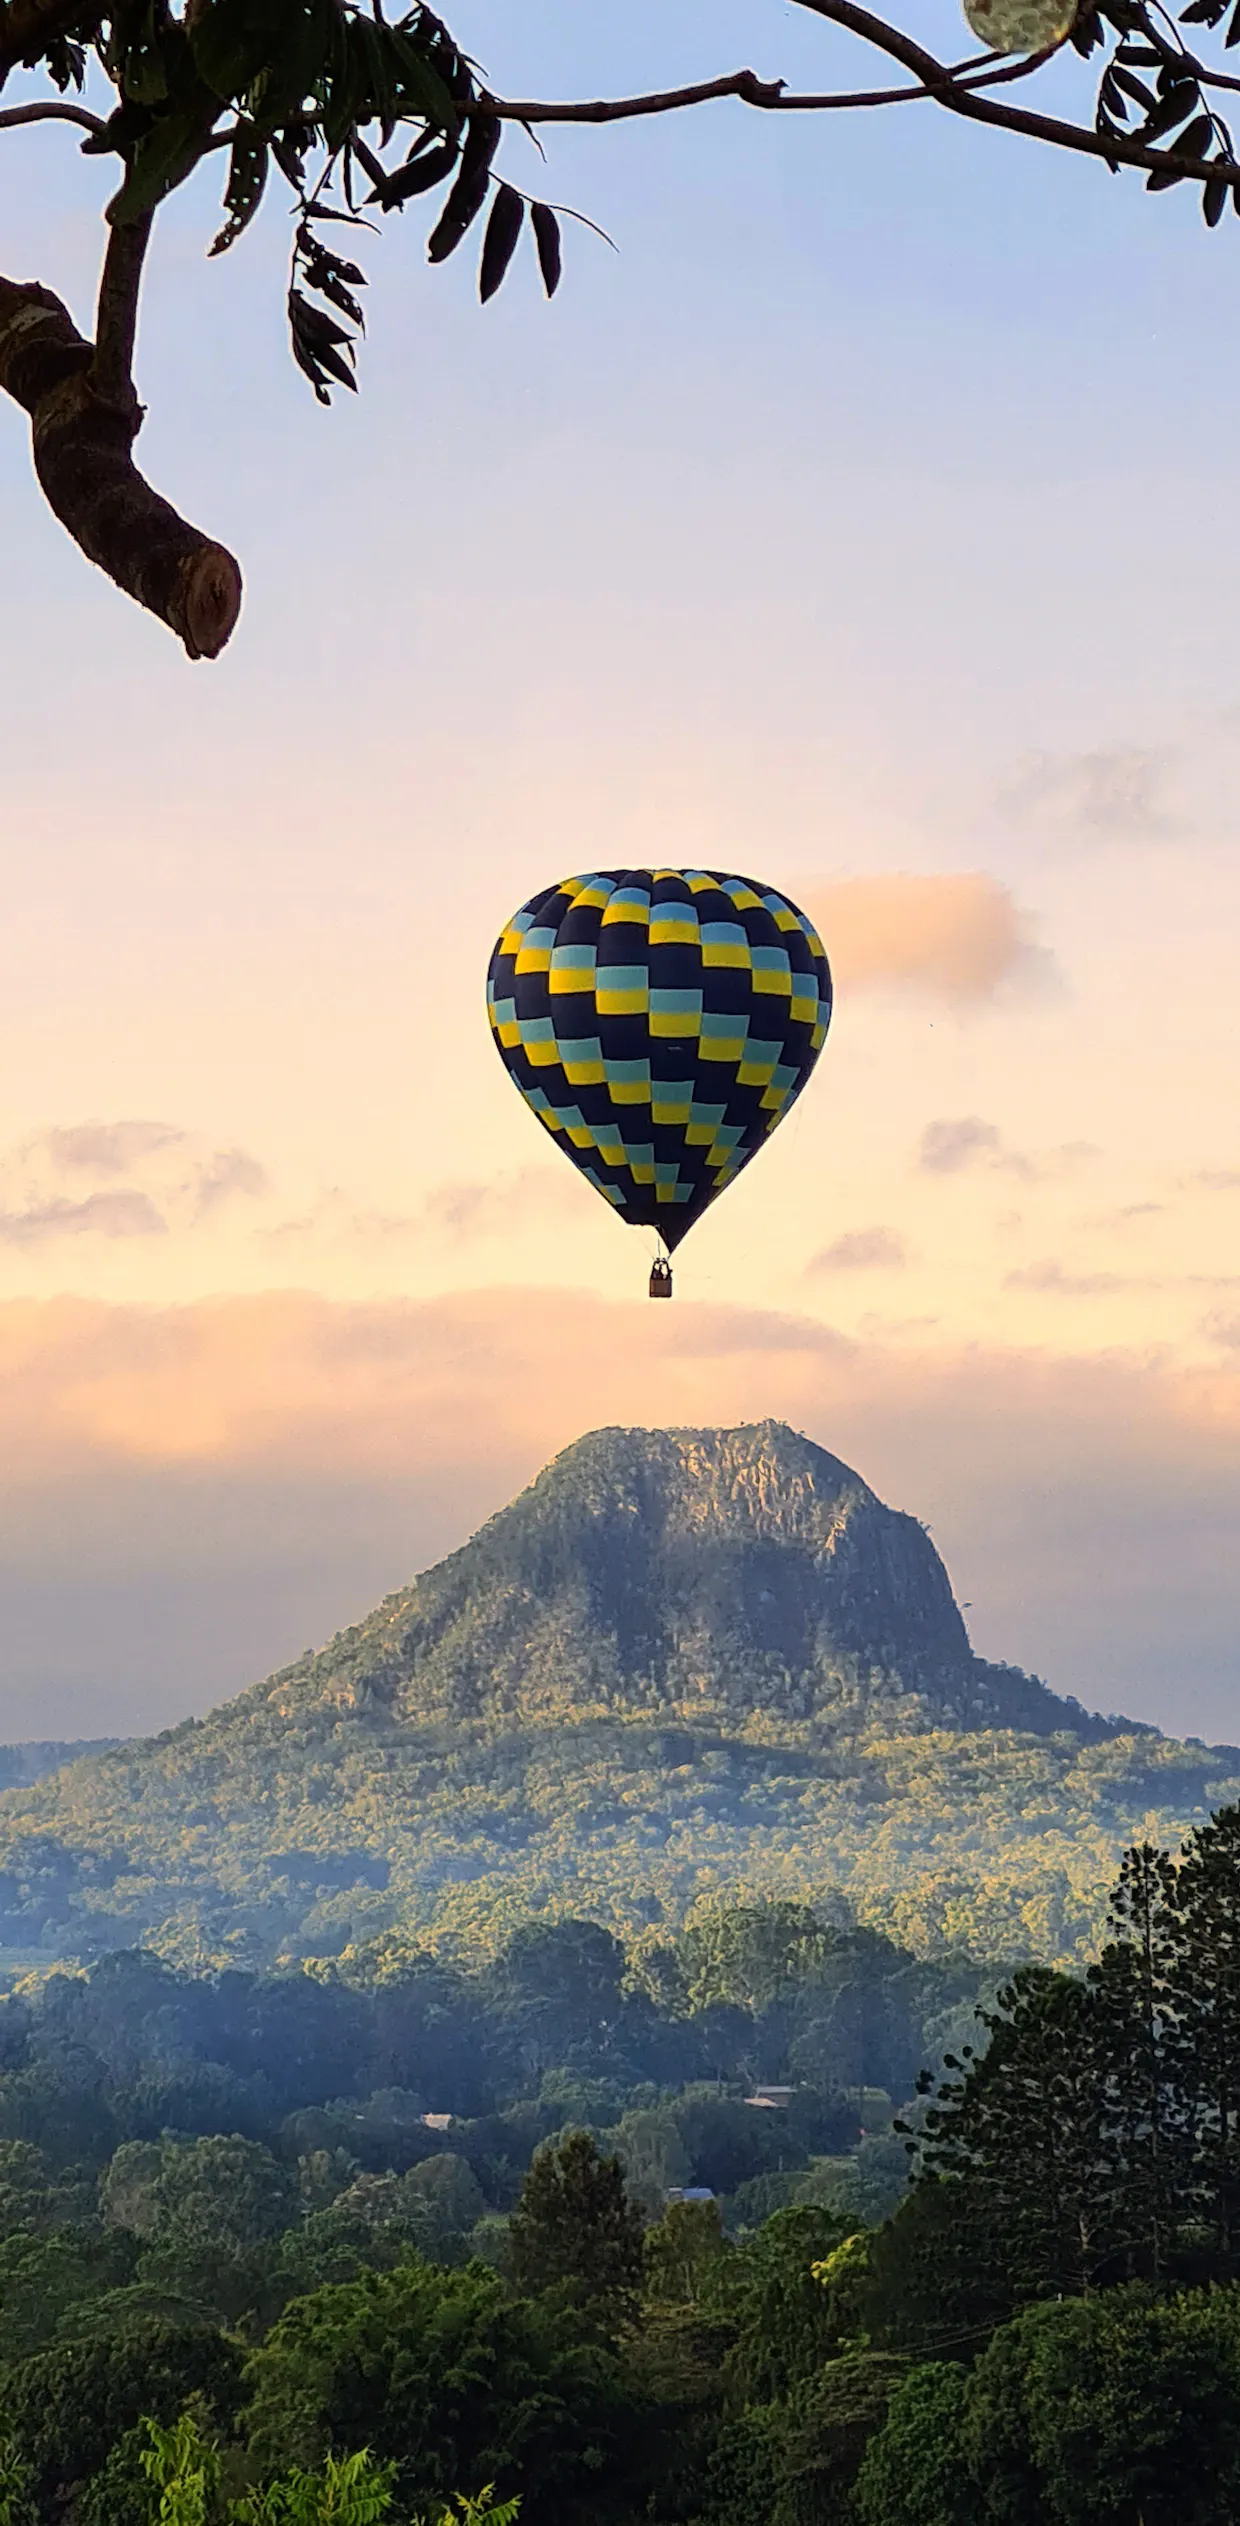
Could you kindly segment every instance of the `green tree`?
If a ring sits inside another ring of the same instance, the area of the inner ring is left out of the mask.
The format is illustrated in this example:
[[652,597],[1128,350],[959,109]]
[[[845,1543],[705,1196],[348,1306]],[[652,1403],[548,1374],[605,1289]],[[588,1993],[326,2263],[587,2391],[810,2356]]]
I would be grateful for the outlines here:
[[365,2443],[380,2464],[395,2463],[397,2498],[403,2504],[449,2499],[461,2483],[497,2482],[506,2498],[521,2490],[527,2508],[579,2526],[608,2515],[641,2458],[640,2406],[617,2360],[570,2305],[511,2297],[497,2275],[475,2264],[464,2271],[413,2263],[322,2290],[289,2306],[249,2362],[246,2436],[253,2465],[263,2477],[321,2460],[331,2449]]
[[643,2222],[627,2197],[620,2158],[602,2155],[592,2135],[579,2130],[541,2148],[534,2156],[510,2225],[511,2268],[517,2288],[531,2292],[560,2287],[580,2305],[593,2305],[616,2319],[632,2313],[640,2290],[643,2266]]
[[649,2301],[695,2309],[705,2301],[719,2260],[728,2251],[716,2202],[682,2202],[670,2204],[661,2219],[646,2231],[644,2242],[646,2290]]
[[183,2331],[155,2326],[134,2334],[50,2350],[11,2368],[4,2383],[4,2411],[13,2446],[30,2473],[39,2508],[56,2511],[72,2490],[102,2471],[116,2442],[150,2415],[163,2428],[172,2425],[190,2397],[198,2397],[226,2423],[239,2409],[242,2356],[235,2343],[206,2330]]
[[834,2358],[795,2398],[777,2465],[777,2497],[772,2526],[817,2526],[817,2520],[849,2516],[854,2487],[869,2444],[884,2424],[892,2396],[908,2372],[908,2362],[892,2354],[864,2350]]
[[134,2277],[138,2260],[138,2241],[128,2234],[104,2233],[95,2224],[74,2222],[41,2234],[23,2227],[0,2241],[0,2304],[4,2312],[4,2351],[8,2362],[18,2363],[47,2345],[76,2310],[110,2290],[125,2287]]
[[1172,1977],[1180,2075],[1188,2090],[1184,2105],[1195,2139],[1195,2210],[1211,2233],[1218,2268],[1230,2274],[1240,2271],[1240,1805],[1223,1808],[1190,1836],[1176,1880],[1175,1949]]
[[997,2205],[989,2187],[972,2175],[922,2177],[895,2213],[868,2238],[867,2266],[856,2293],[855,2326],[886,2347],[915,2354],[920,2360],[964,2359],[982,2347],[991,2332],[1013,2312],[1014,2292]]
[[963,2431],[965,2458],[993,2526],[1107,2526],[1141,2518],[1147,2526],[1213,2526],[1231,2511],[1240,2486],[1240,2304],[1231,2290],[1154,2302],[1139,2283],[1084,2300],[1028,2309],[997,2334],[978,2362],[969,2383]]
[[961,2367],[945,2363],[931,2363],[914,2368],[891,2396],[883,2426],[869,2442],[857,2479],[855,2503],[860,2526],[981,2526],[983,2512],[964,2455],[964,2424],[968,2390],[967,2372]]
[[[102,0],[4,0],[0,15],[0,84],[26,70],[20,101],[0,112],[0,130],[44,119],[86,131],[85,151],[103,163],[108,237],[91,340],[80,335],[63,303],[39,282],[0,282],[0,387],[30,416],[36,477],[51,507],[87,556],[174,630],[191,657],[218,655],[238,620],[242,582],[233,556],[163,502],[133,465],[133,446],[143,415],[133,378],[139,287],[153,222],[161,206],[210,157],[221,166],[224,210],[212,252],[225,252],[257,214],[269,176],[287,188],[294,217],[290,318],[292,352],[320,400],[352,386],[365,275],[323,220],[350,220],[360,199],[382,214],[433,194],[429,259],[444,261],[487,209],[478,284],[485,300],[499,287],[526,224],[526,194],[500,173],[497,155],[506,126],[625,120],[731,98],[756,111],[785,114],[872,103],[872,89],[798,95],[783,79],[732,70],[693,84],[605,102],[495,97],[438,18],[416,0],[395,23],[349,0],[306,0],[294,10],[254,0],[206,0],[183,9],[163,0],[138,13]],[[923,97],[941,109],[1160,180],[1195,183],[1212,224],[1240,181],[1224,125],[1210,108],[1212,71],[1150,0],[1085,0],[1078,14],[1056,11],[1030,72],[1070,42],[1080,56],[1102,49],[1098,104],[1072,115],[1030,111],[993,55],[948,64],[903,26],[843,0],[797,0],[803,9],[888,56],[896,96]],[[546,288],[554,291],[560,272],[560,223],[545,202],[529,215]],[[1227,0],[1185,0],[1194,39],[1227,16]],[[1131,58],[1154,70],[1156,86],[1132,78]]]
[[814,2272],[845,2239],[845,2225],[831,2213],[810,2205],[782,2209],[714,2265],[705,2302],[729,2325],[733,2339],[727,2362],[729,2375],[747,2398],[755,2402],[774,2401],[817,2372],[837,2347],[838,2328],[830,2294]]
[[1144,2272],[1158,2285],[1175,2261],[1178,2234],[1191,2207],[1194,2187],[1194,2115],[1184,2084],[1188,2058],[1177,1990],[1177,1956],[1180,1909],[1179,1877],[1168,1853],[1146,1842],[1125,1853],[1108,1913],[1113,1939],[1087,1978],[1091,1989],[1094,2042],[1105,2084],[1107,2149],[1121,2169],[1120,2241],[1131,2269]]
[[[1124,2159],[1113,2128],[1108,2075],[1114,2063],[1113,2030],[1094,1988],[1063,1975],[1030,1966],[1019,1969],[983,2021],[991,2038],[982,2056],[939,2090],[939,2104],[926,2116],[921,2156],[924,2171],[967,2178],[984,2210],[983,2226],[1000,2258],[1013,2299],[1086,2291],[1103,2274],[1125,2234]],[[953,2055],[948,2069],[962,2069]]]
[[689,2001],[696,2011],[721,2002],[743,2006],[757,2015],[802,1986],[822,1964],[835,1936],[808,1906],[791,1901],[721,1906],[699,1914],[682,1941]]

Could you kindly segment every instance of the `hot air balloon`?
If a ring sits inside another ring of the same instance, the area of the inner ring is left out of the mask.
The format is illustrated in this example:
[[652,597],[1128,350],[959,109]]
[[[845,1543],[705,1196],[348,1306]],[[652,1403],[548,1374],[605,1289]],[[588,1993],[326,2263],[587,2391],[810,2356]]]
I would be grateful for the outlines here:
[[650,1295],[671,1297],[670,1255],[710,1204],[731,1184],[796,1101],[821,1051],[832,1011],[831,977],[822,944],[810,920],[781,894],[748,879],[709,870],[614,870],[570,878],[531,898],[510,920],[493,950],[488,977],[488,1014],[500,1056],[523,1097],[572,1162],[625,1223],[656,1231],[664,1248],[650,1275]]

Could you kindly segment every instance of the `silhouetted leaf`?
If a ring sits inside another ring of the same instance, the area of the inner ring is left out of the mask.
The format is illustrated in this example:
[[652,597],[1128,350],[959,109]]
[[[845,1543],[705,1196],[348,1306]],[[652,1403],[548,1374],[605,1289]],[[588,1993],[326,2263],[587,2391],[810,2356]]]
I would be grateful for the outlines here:
[[535,238],[541,275],[547,297],[552,297],[559,285],[562,271],[562,255],[559,223],[554,212],[545,203],[537,202],[531,206],[531,222]]
[[1155,110],[1156,102],[1154,95],[1147,85],[1129,71],[1115,64],[1109,74],[1111,79],[1148,114]]
[[480,265],[479,290],[482,303],[487,303],[501,285],[515,252],[524,218],[525,204],[521,196],[509,185],[501,184],[498,188],[488,222]]
[[75,39],[55,35],[47,45],[44,60],[49,75],[62,94],[72,85],[80,91],[84,85],[86,61],[85,47]]
[[1203,114],[1194,120],[1179,136],[1175,144],[1177,153],[1186,158],[1202,157],[1209,149],[1214,137],[1213,123],[1209,114]]
[[1171,84],[1160,98],[1154,113],[1148,120],[1141,138],[1152,143],[1164,137],[1190,116],[1199,104],[1200,92],[1195,81],[1180,80]]
[[346,330],[324,311],[315,307],[295,288],[290,291],[289,306],[294,332],[319,355],[324,347],[348,343],[351,339]]
[[459,172],[440,218],[428,241],[428,258],[433,264],[445,260],[457,247],[484,204],[490,181],[490,167],[502,133],[499,119],[492,114],[477,113],[470,117],[461,154]]
[[1203,214],[1206,224],[1212,228],[1218,224],[1226,207],[1228,193],[1233,189],[1225,177],[1213,176],[1203,186]]
[[248,225],[257,212],[263,195],[268,167],[267,143],[254,140],[252,125],[239,126],[230,151],[229,171],[224,197],[226,221],[212,243],[208,253],[213,257],[227,250]]
[[430,151],[391,173],[382,170],[368,201],[378,202],[386,211],[431,189],[446,178],[457,163],[458,152],[455,143],[445,140]]
[[283,175],[294,189],[301,190],[304,173],[304,143],[300,148],[287,133],[274,135],[271,144],[272,153]]

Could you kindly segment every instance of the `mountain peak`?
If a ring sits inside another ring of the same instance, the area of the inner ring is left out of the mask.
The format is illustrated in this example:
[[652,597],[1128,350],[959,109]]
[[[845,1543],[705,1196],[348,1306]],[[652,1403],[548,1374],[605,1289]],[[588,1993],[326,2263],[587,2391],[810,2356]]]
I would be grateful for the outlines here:
[[867,1725],[1080,1727],[1086,1716],[1030,1679],[976,1660],[943,1563],[919,1520],[885,1505],[855,1471],[823,1447],[777,1420],[730,1428],[603,1428],[574,1441],[463,1547],[383,1604],[372,1618],[256,1691],[286,1715],[320,1702],[427,1730],[466,1727],[488,1734],[590,1720],[660,1719],[771,1740],[856,1734]]
[[1206,1795],[1201,1761],[1160,1742],[1148,1763],[1135,1746],[1102,1767],[1078,1764],[1081,1744],[1134,1731],[1057,1698],[1035,1679],[975,1658],[941,1558],[919,1520],[887,1506],[846,1462],[783,1423],[770,1420],[731,1429],[596,1429],[565,1450],[466,1544],[321,1649],[205,1717],[0,1797],[0,1866],[15,1940],[151,1936],[169,1951],[227,1959],[252,1935],[264,1952],[339,1953],[348,1940],[431,1919],[461,1923],[513,1902],[594,1905],[627,1919],[670,1917],[724,1881],[788,1888],[894,1882],[946,1850],[956,1918],[960,1854],[1042,1889],[1060,1880],[1025,1821],[1055,1783],[1065,1819],[1113,1783],[1138,1803],[1105,1827],[1119,1846],[1179,1764],[1189,1805]]

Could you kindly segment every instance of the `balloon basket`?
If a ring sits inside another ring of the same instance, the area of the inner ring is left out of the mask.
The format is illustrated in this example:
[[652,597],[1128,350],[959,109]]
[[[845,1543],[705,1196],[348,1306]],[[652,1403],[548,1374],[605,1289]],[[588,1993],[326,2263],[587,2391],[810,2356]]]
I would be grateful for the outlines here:
[[670,1299],[673,1294],[673,1282],[671,1265],[667,1260],[660,1258],[653,1263],[649,1280],[649,1295],[651,1299]]

